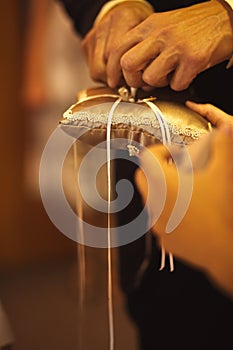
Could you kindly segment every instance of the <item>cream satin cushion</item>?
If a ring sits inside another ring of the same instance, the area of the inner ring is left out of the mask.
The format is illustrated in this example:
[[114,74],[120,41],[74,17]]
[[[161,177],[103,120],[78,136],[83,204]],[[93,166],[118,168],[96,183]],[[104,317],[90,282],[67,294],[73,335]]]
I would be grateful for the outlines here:
[[[111,139],[116,138],[122,139],[118,147],[124,149],[129,142],[135,141],[144,146],[147,146],[155,143],[162,142],[161,126],[158,121],[152,109],[142,99],[146,99],[153,103],[160,110],[168,125],[172,143],[180,143],[189,144],[208,132],[208,122],[202,117],[196,113],[188,109],[184,104],[185,99],[192,99],[191,95],[187,93],[177,93],[172,91],[167,88],[162,89],[156,89],[149,93],[138,91],[135,102],[131,102],[126,97],[125,101],[121,101],[114,111],[111,124]],[[119,96],[118,91],[103,87],[97,87],[81,91],[78,95],[77,102],[68,109],[64,114],[60,122],[61,126],[67,133],[92,146],[106,140],[107,123],[110,110],[113,104]],[[83,133],[80,138],[80,132]]]

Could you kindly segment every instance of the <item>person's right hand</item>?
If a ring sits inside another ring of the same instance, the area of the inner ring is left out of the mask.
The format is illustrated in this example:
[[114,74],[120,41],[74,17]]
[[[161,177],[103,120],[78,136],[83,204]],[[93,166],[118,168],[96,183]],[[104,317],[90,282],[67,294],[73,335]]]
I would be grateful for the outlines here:
[[[118,5],[105,15],[101,21],[95,25],[93,27],[82,41],[82,47],[87,59],[91,78],[96,81],[107,83],[106,66],[109,54],[114,52],[114,48],[119,46],[124,35],[130,30],[140,23],[152,13],[154,12],[151,10],[141,2],[135,2],[131,1],[129,2],[125,2]],[[120,65],[117,65],[114,74],[120,82],[122,74]]]

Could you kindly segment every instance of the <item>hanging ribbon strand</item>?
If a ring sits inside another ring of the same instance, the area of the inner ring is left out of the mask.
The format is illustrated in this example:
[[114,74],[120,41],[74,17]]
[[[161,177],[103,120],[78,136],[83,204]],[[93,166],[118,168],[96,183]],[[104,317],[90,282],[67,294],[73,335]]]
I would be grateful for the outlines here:
[[[142,102],[146,103],[152,110],[159,123],[162,136],[162,141],[164,145],[170,145],[171,143],[171,137],[167,121],[166,120],[159,108],[153,103],[147,99],[143,99]],[[161,262],[160,269],[158,270],[163,270],[165,266],[165,262],[166,252],[163,245],[163,240],[161,243]],[[169,256],[170,272],[174,271],[174,262],[172,253],[169,252]]]
[[111,169],[110,165],[111,157],[111,128],[112,118],[115,110],[120,102],[121,102],[122,98],[120,97],[113,104],[108,116],[107,125],[107,135],[106,139],[107,143],[107,195],[108,203],[107,224],[108,250],[108,306],[109,328],[109,334],[110,344],[109,349],[114,350],[114,325],[113,304],[112,271],[112,265],[111,242],[111,212],[110,208],[111,204]]

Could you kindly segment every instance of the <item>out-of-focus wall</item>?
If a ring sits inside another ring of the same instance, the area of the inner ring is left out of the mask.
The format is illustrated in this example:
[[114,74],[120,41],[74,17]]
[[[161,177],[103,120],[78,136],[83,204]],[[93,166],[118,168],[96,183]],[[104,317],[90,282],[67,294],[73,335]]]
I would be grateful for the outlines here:
[[1,190],[0,205],[0,260],[1,264],[15,259],[16,252],[20,249],[21,244],[22,214],[22,190],[21,186],[22,180],[22,163],[23,151],[24,129],[24,123],[18,97],[20,82],[21,37],[19,29],[20,23],[18,3],[11,0],[2,2],[1,6],[0,23],[0,39],[1,43],[0,68],[0,119],[1,123],[0,132],[0,152],[1,156],[0,163],[1,168],[0,175]]
[[[0,269],[11,266],[17,266],[62,258],[76,254],[76,244],[60,233],[53,225],[46,214],[39,195],[29,196],[25,178],[25,161],[33,163],[34,159],[25,158],[26,151],[30,145],[28,141],[35,132],[31,127],[30,117],[25,111],[21,104],[22,71],[23,63],[23,24],[26,16],[22,9],[22,2],[15,0],[10,0],[1,2],[0,23],[0,40],[1,44],[0,67],[0,119],[1,123],[0,132],[0,180],[1,186],[0,209]],[[29,176],[38,176],[28,167]]]

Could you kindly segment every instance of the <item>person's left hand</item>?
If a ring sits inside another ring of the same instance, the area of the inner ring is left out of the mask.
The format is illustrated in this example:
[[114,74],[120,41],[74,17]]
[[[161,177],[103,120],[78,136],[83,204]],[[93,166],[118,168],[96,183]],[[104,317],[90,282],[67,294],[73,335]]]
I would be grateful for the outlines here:
[[210,1],[180,9],[171,11],[153,14],[123,36],[119,44],[114,50],[109,53],[106,69],[109,87],[115,88],[119,83],[119,78],[115,73],[117,69],[121,66],[125,80],[129,86],[136,87],[143,87],[147,85],[155,87],[162,87],[168,85],[175,90],[182,90],[186,89],[197,75],[201,72],[225,60],[230,58],[233,50],[233,36],[231,24],[227,10],[217,0]]
[[[107,81],[107,73],[106,69],[108,60],[110,54],[114,54],[115,48],[119,46],[126,33],[140,23],[154,11],[142,2],[125,1],[112,8],[100,21],[95,24],[82,41],[82,47],[89,67],[90,75],[93,80],[106,83]],[[114,67],[114,77],[119,83],[123,81],[122,76],[122,71],[119,64]]]

